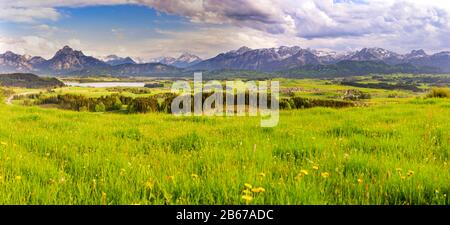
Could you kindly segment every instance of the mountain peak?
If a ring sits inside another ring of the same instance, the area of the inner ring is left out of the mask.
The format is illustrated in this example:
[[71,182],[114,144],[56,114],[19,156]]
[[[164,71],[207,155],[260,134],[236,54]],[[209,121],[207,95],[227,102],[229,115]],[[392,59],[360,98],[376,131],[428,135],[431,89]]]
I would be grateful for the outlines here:
[[239,54],[244,54],[244,53],[252,50],[252,49],[246,46],[243,46],[241,47],[235,51],[233,52]]
[[419,58],[428,56],[426,52],[422,49],[418,49],[420,50],[412,50],[409,54],[405,55],[406,57],[411,59],[414,58]]
[[72,52],[75,50],[70,47],[71,46],[66,45],[61,49],[58,51],[67,52]]
[[79,53],[82,54],[82,52],[80,51],[76,51],[72,49],[72,48],[67,45],[64,46],[64,47],[56,52],[55,57],[58,56],[62,55],[66,55],[75,53]]
[[420,55],[418,54],[422,55],[426,55],[426,52],[422,49],[418,49],[420,50],[413,50],[412,49],[411,54],[413,54]]
[[7,51],[3,54],[6,56],[13,56],[18,54],[13,53],[15,52],[9,51]]
[[201,58],[196,55],[195,55],[191,53],[186,52],[182,53],[180,57],[178,57],[176,61],[185,63],[189,63],[201,61]]
[[132,59],[129,57],[121,57],[114,54],[112,54],[107,56],[101,59],[103,60],[103,61],[110,65],[114,66],[124,64],[136,64],[136,62]]

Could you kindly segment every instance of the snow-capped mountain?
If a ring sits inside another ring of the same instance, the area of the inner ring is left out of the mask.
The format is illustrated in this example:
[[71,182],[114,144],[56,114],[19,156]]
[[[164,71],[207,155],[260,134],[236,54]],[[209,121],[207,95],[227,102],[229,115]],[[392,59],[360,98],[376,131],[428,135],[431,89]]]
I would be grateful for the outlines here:
[[123,58],[116,55],[109,55],[105,57],[101,60],[103,61],[110,65],[115,66],[115,65],[128,64],[128,63],[132,64],[136,64],[136,63],[132,58],[128,57]]
[[380,48],[363,48],[363,49],[347,56],[343,59],[354,61],[382,61],[388,64],[393,65],[398,64],[403,62],[404,56],[391,51]]
[[245,46],[236,50],[225,53],[222,53],[213,58],[201,62],[190,68],[196,70],[207,70],[230,69],[246,70],[267,71],[274,71],[291,68],[295,65],[297,66],[301,66],[305,63],[310,63],[314,64],[319,63],[318,57],[307,50],[296,46],[290,47],[282,46],[277,48],[251,49]]
[[153,63],[159,63],[167,65],[170,65],[176,61],[176,58],[172,57],[167,57],[164,56],[155,58],[149,60],[148,62]]
[[[199,57],[186,52],[177,58],[169,57],[162,57],[153,59],[149,62],[140,59],[136,61],[128,57],[124,58],[113,55],[107,56],[101,60],[93,57],[84,55],[82,51],[74,50],[68,46],[63,46],[51,59],[47,60],[39,56],[21,55],[8,51],[0,55],[0,72],[4,73],[17,72],[32,72],[40,74],[52,74],[57,75],[74,74],[78,75],[89,74],[94,74],[131,75],[142,75],[176,73],[203,70],[213,71],[226,69],[235,70],[248,70],[268,72],[289,70],[305,67],[319,69],[329,65],[338,68],[342,66],[357,69],[366,62],[376,62],[378,66],[386,65],[412,68],[417,67],[425,67],[429,69],[423,71],[437,71],[450,74],[450,52],[441,52],[429,56],[424,50],[414,50],[404,55],[380,48],[365,48],[358,51],[347,53],[309,49],[304,49],[298,46],[289,47],[283,46],[275,48],[251,49],[245,46],[238,49],[219,54],[212,58],[202,61]],[[370,73],[376,73],[378,67],[373,67]]]
[[152,59],[148,62],[159,63],[174,66],[180,68],[185,68],[194,65],[203,60],[201,58],[193,54],[189,53],[182,53],[178,58],[170,57],[160,57]]
[[168,64],[174,66],[181,68],[184,68],[195,65],[196,64],[203,60],[199,57],[193,54],[189,53],[184,53],[178,57],[172,64]]

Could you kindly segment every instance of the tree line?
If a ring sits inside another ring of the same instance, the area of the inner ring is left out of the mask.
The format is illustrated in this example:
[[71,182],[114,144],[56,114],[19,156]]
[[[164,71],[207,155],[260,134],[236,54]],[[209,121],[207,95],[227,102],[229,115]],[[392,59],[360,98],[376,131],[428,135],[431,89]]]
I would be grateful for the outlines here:
[[[171,113],[171,106],[173,99],[180,95],[171,93],[162,93],[149,96],[135,98],[118,94],[113,94],[108,96],[96,97],[89,97],[81,95],[71,94],[61,94],[54,96],[48,96],[40,95],[34,98],[35,100],[35,104],[55,104],[64,109],[79,111],[102,112],[113,111],[117,111],[121,110],[130,113],[147,113],[152,112]],[[321,99],[313,99],[298,97],[290,97],[286,98],[281,98],[279,102],[280,109],[286,110],[293,109],[297,109],[317,107],[329,107],[338,108],[355,106],[356,104],[350,101]],[[214,93],[201,93],[201,102],[204,103],[206,99]],[[249,106],[251,95],[246,91],[244,105]],[[267,95],[267,108],[270,108],[271,102],[271,96],[269,92]],[[195,97],[192,93],[190,96],[192,103],[194,103]],[[223,94],[224,105],[225,107],[227,95]],[[234,102],[237,102],[238,95],[233,95]],[[256,102],[258,102],[259,95],[255,95]],[[191,112],[193,110],[194,104],[192,104]],[[212,107],[215,107],[214,102]]]

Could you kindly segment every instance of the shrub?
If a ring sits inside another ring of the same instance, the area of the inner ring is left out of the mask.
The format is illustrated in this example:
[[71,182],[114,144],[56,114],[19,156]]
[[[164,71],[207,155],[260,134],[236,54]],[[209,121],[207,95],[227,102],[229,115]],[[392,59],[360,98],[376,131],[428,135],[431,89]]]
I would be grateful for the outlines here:
[[83,106],[79,108],[79,111],[82,112],[87,112],[90,110],[85,106]]
[[426,96],[429,98],[450,98],[450,90],[447,88],[433,88],[429,94]]
[[371,97],[369,93],[366,93],[361,91],[357,89],[354,89],[350,90],[346,90],[343,96],[341,97],[345,100],[350,100],[354,101],[364,99],[370,99]]
[[295,107],[294,102],[289,98],[282,98],[279,103],[279,108],[282,110],[289,110]]
[[106,108],[104,104],[102,102],[98,103],[95,107],[95,112],[105,112]]
[[112,107],[113,110],[118,110],[122,109],[122,103],[120,99],[118,98],[120,97],[116,97],[115,101]]
[[156,112],[158,108],[159,108],[157,99],[153,97],[148,97],[144,98],[137,98],[133,99],[128,107],[129,112],[134,113],[139,113]]

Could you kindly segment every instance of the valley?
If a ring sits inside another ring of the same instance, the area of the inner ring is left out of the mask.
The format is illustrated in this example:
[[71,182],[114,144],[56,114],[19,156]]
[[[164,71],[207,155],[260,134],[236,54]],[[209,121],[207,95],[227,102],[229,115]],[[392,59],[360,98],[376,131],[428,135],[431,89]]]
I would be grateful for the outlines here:
[[[40,89],[2,86],[2,93],[7,93],[0,105],[0,192],[0,204],[102,204],[106,205],[127,204],[257,204],[378,204],[401,205],[432,204],[449,205],[449,194],[450,114],[450,92],[435,87],[448,85],[449,75],[426,75],[394,74],[322,79],[298,79],[280,78],[280,98],[287,102],[280,102],[280,117],[278,126],[271,128],[259,127],[260,117],[177,117],[160,111],[132,112],[124,99],[149,98],[169,94],[173,80],[160,78],[155,79],[100,77],[81,78],[71,77],[65,79],[80,82],[138,82],[164,84],[154,88],[132,87],[89,87],[67,86]],[[39,104],[40,100],[56,96],[73,97],[76,104]],[[104,107],[83,108],[76,100],[99,102],[103,98]],[[329,102],[352,102],[355,106],[345,107],[329,106]],[[110,97],[121,99],[119,106],[113,101],[110,110],[108,105]],[[12,94],[19,96],[9,101],[5,99]],[[404,88],[400,84],[406,84],[419,89]],[[309,105],[296,105],[306,99]],[[431,92],[432,88],[443,95]]]

